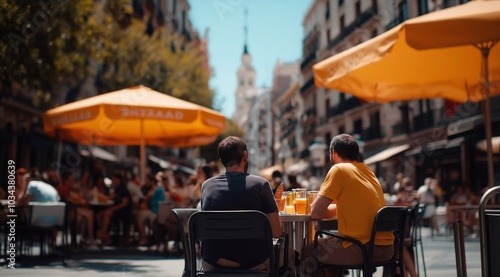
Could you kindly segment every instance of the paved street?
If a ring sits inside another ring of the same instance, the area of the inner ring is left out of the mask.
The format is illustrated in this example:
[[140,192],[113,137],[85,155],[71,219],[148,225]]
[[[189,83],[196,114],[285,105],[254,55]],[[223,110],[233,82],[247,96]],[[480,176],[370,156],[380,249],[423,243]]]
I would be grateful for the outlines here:
[[[183,258],[177,256],[167,257],[160,254],[128,250],[97,252],[89,252],[74,254],[68,259],[68,267],[63,267],[60,261],[55,260],[50,262],[33,260],[28,263],[17,263],[17,269],[13,270],[3,267],[0,271],[0,276],[29,276],[33,277],[50,276],[66,276],[71,277],[86,276],[114,276],[118,277],[137,276],[156,276],[177,277],[181,276],[184,264]],[[430,238],[428,228],[423,228],[425,258],[427,269],[427,276],[448,277],[457,276],[456,271],[454,245],[452,237],[442,237]],[[465,243],[466,253],[467,271],[469,277],[481,277],[480,248],[479,239],[466,239]],[[378,269],[374,276],[381,276],[382,269]]]

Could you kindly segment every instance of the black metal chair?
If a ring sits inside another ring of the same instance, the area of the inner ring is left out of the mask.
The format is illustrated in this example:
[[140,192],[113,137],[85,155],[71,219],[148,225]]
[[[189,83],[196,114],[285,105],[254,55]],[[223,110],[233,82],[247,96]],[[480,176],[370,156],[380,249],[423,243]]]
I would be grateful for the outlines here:
[[500,186],[498,185],[488,189],[483,195],[480,200],[479,207],[480,237],[481,256],[482,276],[485,277],[500,276],[500,263],[498,262],[500,258],[500,238],[498,235],[500,231],[500,209],[497,204],[493,207],[487,205],[491,200],[495,201],[495,198],[500,195]]
[[[191,261],[196,261],[195,242],[199,241],[202,243],[206,240],[229,240],[225,243],[231,243],[230,240],[253,239],[265,241],[267,246],[270,268],[270,272],[260,272],[249,270],[229,268],[225,268],[213,271],[199,271],[194,264],[191,268],[191,277],[202,276],[280,276],[280,258],[281,248],[284,247],[284,252],[285,256],[281,273],[288,274],[288,259],[287,238],[286,233],[283,233],[274,246],[271,225],[268,216],[259,211],[251,210],[243,210],[235,211],[231,211],[202,211],[194,213],[189,220],[190,253]],[[239,249],[243,252],[247,251],[244,249]],[[238,245],[233,246],[238,248]]]
[[193,263],[191,263],[190,251],[189,236],[189,227],[188,223],[191,215],[199,210],[195,208],[173,208],[172,211],[176,217],[178,222],[178,227],[180,235],[184,253],[184,260],[185,264],[184,269],[182,276],[185,277],[189,276],[191,273],[191,268]]
[[411,248],[413,251],[415,263],[415,266],[417,270],[418,276],[420,276],[420,263],[419,261],[421,256],[421,261],[423,268],[423,276],[427,277],[426,273],[426,269],[424,253],[421,230],[422,224],[422,217],[425,210],[425,204],[417,204],[417,205],[409,209],[408,212],[407,224],[406,229],[405,246]]
[[[399,267],[400,272],[404,272],[403,263],[403,251],[405,234],[406,220],[408,212],[407,207],[391,206],[387,206],[382,208],[378,211],[374,220],[368,248],[365,247],[364,244],[357,240],[328,230],[318,230],[315,235],[314,246],[314,252],[313,256],[316,264],[316,268],[333,268],[352,269],[363,270],[363,277],[371,276],[376,267],[383,266],[387,269]],[[329,236],[337,238],[354,243],[351,247],[360,247],[363,253],[363,263],[354,265],[332,264],[320,263],[317,258],[318,252],[318,238],[321,237]],[[381,262],[374,262],[373,250],[376,233],[381,231],[392,231],[394,234],[394,252],[393,256],[390,260]]]

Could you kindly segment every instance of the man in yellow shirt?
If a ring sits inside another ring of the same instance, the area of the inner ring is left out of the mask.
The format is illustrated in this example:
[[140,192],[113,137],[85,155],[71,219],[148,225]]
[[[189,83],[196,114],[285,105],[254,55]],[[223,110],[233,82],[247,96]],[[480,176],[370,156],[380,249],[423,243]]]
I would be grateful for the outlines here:
[[[323,219],[337,217],[339,234],[348,236],[358,240],[368,245],[375,216],[379,209],[386,206],[382,189],[375,175],[364,163],[357,161],[359,156],[359,147],[356,141],[351,135],[342,134],[334,137],[331,142],[329,150],[330,154],[330,159],[333,165],[330,169],[321,186],[318,196],[311,206],[311,214],[313,218]],[[346,242],[333,237],[318,239],[318,260],[323,263],[340,264],[362,264],[362,254],[361,249]],[[392,232],[382,232],[376,236],[374,256],[378,260],[389,260],[392,256],[394,251],[393,242],[394,238]],[[302,270],[307,276],[315,270],[312,258],[313,254],[313,243],[304,248],[301,256]],[[340,271],[334,269],[327,272],[318,269],[317,276],[340,276]]]

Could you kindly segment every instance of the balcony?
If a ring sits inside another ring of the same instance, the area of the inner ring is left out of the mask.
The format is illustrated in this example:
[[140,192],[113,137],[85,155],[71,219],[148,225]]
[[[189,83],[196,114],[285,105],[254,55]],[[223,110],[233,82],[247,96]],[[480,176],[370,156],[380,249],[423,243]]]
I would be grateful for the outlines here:
[[316,24],[313,28],[306,36],[303,40],[303,45],[307,44],[307,42],[311,40],[311,38],[315,37],[315,36],[319,35],[319,33],[317,25]]
[[310,87],[314,86],[314,77],[312,76],[308,81],[304,83],[304,84],[300,89],[300,93],[303,95]]
[[300,68],[302,71],[312,60],[313,62],[316,58],[316,51],[312,51],[301,63]]
[[399,123],[392,126],[392,136],[396,136],[408,133],[409,131],[409,126],[405,124],[401,123]]
[[386,31],[391,29],[396,26],[400,23],[399,18],[396,17],[392,19],[385,27],[385,29]]
[[357,29],[359,28],[376,14],[376,12],[377,8],[373,6],[367,10],[360,15],[356,20],[343,29],[340,34],[330,41],[328,45],[329,49],[333,47],[344,40],[344,39]]
[[413,127],[414,125],[413,131],[419,131],[430,128],[436,126],[434,118],[434,111],[430,111],[416,116],[413,119]]

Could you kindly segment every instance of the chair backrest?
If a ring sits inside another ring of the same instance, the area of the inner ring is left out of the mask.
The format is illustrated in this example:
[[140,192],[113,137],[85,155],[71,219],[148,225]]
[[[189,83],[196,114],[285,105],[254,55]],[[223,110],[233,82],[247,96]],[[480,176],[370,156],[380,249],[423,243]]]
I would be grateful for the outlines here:
[[185,263],[184,272],[182,276],[189,276],[191,273],[191,268],[192,266],[190,254],[189,232],[189,227],[188,223],[191,215],[200,210],[193,208],[175,208],[171,210],[177,218],[179,232],[181,236],[183,246]]
[[488,202],[500,195],[500,186],[496,186],[487,190],[480,199],[479,208],[480,236],[481,257],[482,273],[482,277],[500,276],[500,263],[496,262],[500,259],[500,239],[498,235],[500,231],[500,209],[498,207],[487,207]]
[[165,225],[166,225],[168,218],[172,212],[173,207],[174,209],[174,204],[173,202],[169,202],[163,201],[164,202],[159,202],[158,212],[157,216],[157,220],[158,224]]
[[[189,233],[191,245],[191,260],[195,260],[194,241],[212,240],[257,239],[265,240],[268,247],[268,253],[270,264],[270,270],[267,276],[275,276],[276,270],[271,225],[268,217],[263,212],[252,210],[242,210],[238,211],[200,211],[193,214],[189,220]],[[196,267],[191,267],[192,272],[191,276],[197,276],[197,271]],[[235,271],[227,270],[228,275],[234,275]],[[245,253],[245,248],[240,250]],[[257,274],[262,275],[262,272],[256,273]]]
[[29,202],[30,210],[30,214],[29,221],[31,226],[48,227],[63,227],[65,223],[66,208],[66,204],[63,202]]
[[[407,207],[397,206],[386,206],[379,210],[374,220],[369,249],[368,269],[373,266],[393,263],[398,265],[402,271],[403,269],[403,262],[402,264],[404,243],[406,224],[407,224],[406,219],[408,212]],[[392,231],[395,237],[394,244],[394,254],[390,261],[383,263],[373,264],[373,250],[376,233],[381,231]]]

